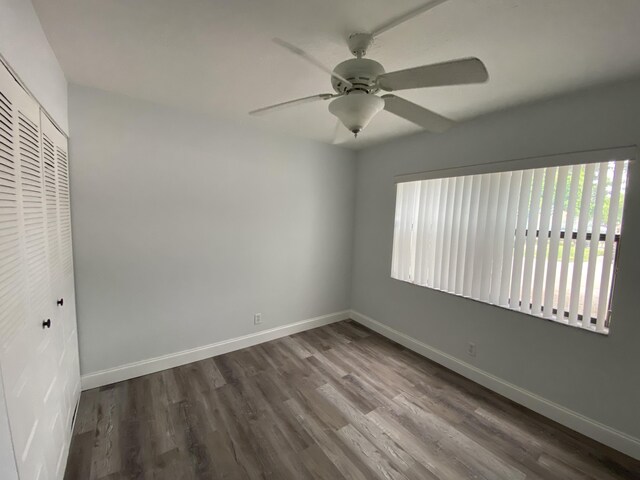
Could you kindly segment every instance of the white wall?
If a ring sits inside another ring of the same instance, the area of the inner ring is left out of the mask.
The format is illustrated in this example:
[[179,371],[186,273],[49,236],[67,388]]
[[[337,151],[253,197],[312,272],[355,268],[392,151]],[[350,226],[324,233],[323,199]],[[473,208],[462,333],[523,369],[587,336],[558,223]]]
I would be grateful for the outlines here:
[[[337,147],[273,136],[232,124],[74,85],[70,86],[72,216],[81,364],[82,375],[196,347],[350,308],[350,298],[355,169],[354,153]],[[263,326],[253,325],[253,312],[262,312]]]
[[[507,310],[391,279],[390,275],[395,199],[394,175],[437,169],[566,152],[640,144],[640,82],[582,93],[492,115],[459,126],[442,135],[417,135],[359,152],[357,166],[357,196],[352,297],[352,309],[464,362],[632,437],[631,442],[640,442],[640,372],[640,321],[638,297],[640,282],[640,256],[635,249],[640,243],[640,164],[632,167],[625,214],[619,273],[614,300],[611,334],[607,337],[534,318]],[[465,350],[469,340],[477,344],[477,358],[468,357]]]
[[32,4],[30,0],[0,0],[0,53],[11,66],[30,91],[64,131],[68,133],[67,90],[67,83],[63,72],[48,42]]

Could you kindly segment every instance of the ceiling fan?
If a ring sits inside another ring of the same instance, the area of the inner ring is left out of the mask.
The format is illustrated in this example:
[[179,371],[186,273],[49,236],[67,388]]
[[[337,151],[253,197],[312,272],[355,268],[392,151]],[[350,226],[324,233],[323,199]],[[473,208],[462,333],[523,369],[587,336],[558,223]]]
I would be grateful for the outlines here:
[[364,58],[375,37],[412,18],[445,2],[447,0],[433,0],[381,25],[370,33],[357,33],[350,35],[347,42],[349,49],[355,58],[341,62],[332,70],[309,54],[296,46],[278,38],[272,39],[276,44],[301,57],[330,75],[333,88],[336,93],[325,93],[288,101],[251,111],[250,115],[261,115],[297,105],[322,100],[332,100],[329,104],[329,111],[338,118],[338,128],[342,124],[356,137],[369,123],[373,117],[383,109],[420,126],[430,132],[442,132],[454,125],[453,121],[427,109],[393,94],[377,95],[380,90],[391,92],[399,90],[441,86],[481,83],[488,81],[488,72],[482,61],[476,58],[465,58],[386,73],[382,65],[374,60]]

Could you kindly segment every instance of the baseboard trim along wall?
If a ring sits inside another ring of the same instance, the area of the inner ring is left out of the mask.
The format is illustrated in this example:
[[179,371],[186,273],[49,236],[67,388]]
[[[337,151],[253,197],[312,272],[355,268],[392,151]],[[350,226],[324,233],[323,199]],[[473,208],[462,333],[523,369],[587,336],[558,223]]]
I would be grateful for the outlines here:
[[82,390],[87,390],[153,373],[252,346],[286,336],[322,326],[349,318],[350,311],[346,310],[309,319],[238,337],[191,349],[120,366],[87,374],[81,376]]
[[528,391],[441,351],[367,316],[352,310],[350,315],[351,319],[433,361],[507,398],[563,425],[624,453],[640,461],[640,440],[546,399],[532,392]]

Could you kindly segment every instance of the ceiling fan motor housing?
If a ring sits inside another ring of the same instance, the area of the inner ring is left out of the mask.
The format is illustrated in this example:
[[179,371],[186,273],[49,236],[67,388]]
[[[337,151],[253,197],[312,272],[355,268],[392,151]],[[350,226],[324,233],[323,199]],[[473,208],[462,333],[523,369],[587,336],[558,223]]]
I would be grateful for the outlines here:
[[332,85],[335,91],[341,94],[349,93],[353,91],[360,91],[366,93],[375,93],[379,91],[377,80],[378,76],[385,73],[383,66],[374,60],[362,58],[354,58],[342,62],[334,68],[334,72],[352,83],[351,87],[335,77],[331,77]]

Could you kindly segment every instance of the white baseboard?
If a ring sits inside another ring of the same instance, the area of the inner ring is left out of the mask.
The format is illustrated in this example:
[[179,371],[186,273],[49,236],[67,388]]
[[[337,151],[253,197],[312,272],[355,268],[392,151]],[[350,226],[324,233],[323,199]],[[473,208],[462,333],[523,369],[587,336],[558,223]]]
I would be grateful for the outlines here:
[[315,328],[349,318],[350,311],[346,310],[301,321],[239,337],[234,338],[187,350],[128,364],[84,375],[81,376],[82,391],[130,379],[208,358],[255,345],[303,331]]
[[386,337],[442,365],[471,380],[571,429],[583,434],[630,456],[640,460],[640,439],[631,436],[546,399],[536,394],[504,380],[396,330],[358,312],[352,310],[350,318]]

